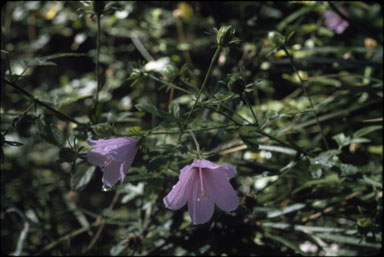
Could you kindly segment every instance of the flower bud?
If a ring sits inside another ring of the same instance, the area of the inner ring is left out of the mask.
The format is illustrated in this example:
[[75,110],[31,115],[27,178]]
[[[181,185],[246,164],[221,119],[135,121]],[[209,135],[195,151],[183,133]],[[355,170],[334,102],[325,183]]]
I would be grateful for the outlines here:
[[92,2],[93,4],[93,8],[94,12],[98,15],[101,15],[103,13],[105,6],[105,1],[94,1]]
[[280,47],[284,45],[285,41],[285,37],[280,33],[276,31],[270,31],[268,34],[268,40],[271,44],[272,46],[280,48]]
[[219,30],[217,34],[217,41],[218,45],[224,47],[228,46],[228,45],[232,39],[233,36],[235,32],[235,28],[234,30],[231,25],[227,26],[222,26]]
[[245,84],[244,80],[240,77],[239,77],[234,76],[230,78],[227,85],[229,90],[234,93],[239,94],[243,93],[245,89]]

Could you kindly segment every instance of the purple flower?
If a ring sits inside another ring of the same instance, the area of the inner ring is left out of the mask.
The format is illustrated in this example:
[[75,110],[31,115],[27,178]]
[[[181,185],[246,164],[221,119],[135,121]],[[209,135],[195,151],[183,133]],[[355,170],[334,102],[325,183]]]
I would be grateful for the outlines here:
[[121,180],[121,185],[131,165],[136,154],[138,148],[137,143],[138,140],[130,138],[114,138],[110,139],[88,140],[87,144],[93,147],[93,149],[87,153],[88,162],[92,164],[100,167],[103,172],[102,182],[106,185],[110,187],[114,186],[118,180]]
[[183,207],[188,201],[188,208],[191,219],[194,224],[201,224],[207,222],[212,217],[214,210],[214,204],[224,211],[233,211],[238,207],[239,201],[237,196],[228,179],[236,175],[236,168],[226,164],[219,165],[203,159],[204,160],[196,160],[190,165],[185,166],[180,172],[179,180],[173,188],[163,200],[166,207],[172,210],[177,210]]
[[[344,31],[349,25],[348,21],[345,20],[340,17],[336,12],[332,11],[327,11],[323,14],[325,18],[325,23],[328,28],[335,31],[338,34],[340,34],[344,32]],[[340,8],[339,11],[346,16],[348,16],[348,14],[346,10],[342,8]]]

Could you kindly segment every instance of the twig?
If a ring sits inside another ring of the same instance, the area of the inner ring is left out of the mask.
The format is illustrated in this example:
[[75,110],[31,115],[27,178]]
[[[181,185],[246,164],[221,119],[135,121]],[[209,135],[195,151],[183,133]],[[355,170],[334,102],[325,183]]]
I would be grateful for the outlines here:
[[31,94],[27,91],[13,82],[11,82],[3,78],[2,77],[2,81],[10,85],[31,99],[31,100],[40,105],[43,106],[56,114],[63,119],[66,120],[70,121],[78,125],[83,126],[87,126],[84,124],[79,122],[63,113],[59,111],[47,104],[37,99]]
[[219,45],[216,50],[213,57],[212,56],[211,62],[205,77],[202,85],[199,91],[196,99],[193,106],[186,119],[183,123],[183,128],[180,134],[179,139],[179,141],[183,133],[183,129],[184,129],[194,109],[198,102],[202,92],[204,89],[210,75],[213,69],[213,67],[222,49],[222,46]]
[[[92,239],[90,243],[86,249],[85,251],[88,251],[93,248],[94,245],[100,236],[102,231],[103,231],[104,227],[106,222],[105,219],[101,219],[99,227],[95,235]],[[107,213],[110,213],[115,205],[117,201],[120,194],[119,190],[118,192],[117,190],[112,201],[110,205],[107,210]]]
[[27,234],[29,230],[29,224],[28,222],[24,222],[24,226],[21,232],[18,240],[16,249],[14,253],[12,254],[15,256],[20,256],[22,252],[24,242],[26,238]]

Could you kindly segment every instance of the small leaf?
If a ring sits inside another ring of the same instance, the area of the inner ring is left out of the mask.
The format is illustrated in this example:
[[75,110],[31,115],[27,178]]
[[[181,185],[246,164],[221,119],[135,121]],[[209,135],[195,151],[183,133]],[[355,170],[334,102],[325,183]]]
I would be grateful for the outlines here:
[[353,138],[358,138],[368,134],[372,132],[383,128],[383,126],[379,125],[372,125],[374,126],[369,126],[362,128],[358,130],[353,134]]
[[5,139],[4,143],[12,146],[22,146],[23,144],[23,143],[11,141],[6,141]]
[[350,144],[351,144],[351,139],[350,137],[346,137],[344,133],[340,133],[335,135],[331,138],[334,139],[336,141],[340,148],[341,147],[346,146]]
[[78,165],[75,173],[71,178],[70,183],[72,191],[80,191],[86,187],[86,186],[90,181],[95,170],[95,166],[89,166],[87,163],[83,163]]

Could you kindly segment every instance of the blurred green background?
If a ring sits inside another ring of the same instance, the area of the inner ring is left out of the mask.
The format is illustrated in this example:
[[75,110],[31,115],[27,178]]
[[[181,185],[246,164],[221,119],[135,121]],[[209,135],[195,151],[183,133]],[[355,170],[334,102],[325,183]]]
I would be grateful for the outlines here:
[[[85,1],[8,1],[1,7],[1,250],[8,255],[303,255],[361,256],[377,254],[382,248],[382,171],[383,25],[382,6],[376,2],[322,2],[300,1],[270,2],[159,2],[107,1],[106,12],[101,16],[100,41],[101,91],[96,109],[94,99],[97,86],[96,67],[96,47],[97,23],[91,4]],[[203,81],[216,47],[216,29],[229,24],[236,30],[234,43],[221,52],[205,90],[205,97],[188,124],[209,160],[219,163],[228,163],[236,167],[237,175],[231,181],[241,201],[239,208],[229,214],[217,209],[210,222],[197,226],[192,224],[186,207],[174,212],[165,208],[162,200],[176,182],[180,169],[194,160],[195,143],[187,133],[178,141],[180,126],[194,102],[190,92],[196,93]],[[86,159],[87,139],[131,136],[139,138],[154,127],[155,131],[146,136],[123,185],[108,189],[102,186],[100,169],[90,165]],[[246,93],[264,131],[309,153],[306,157],[258,132],[247,123],[254,122],[252,113],[239,97],[228,91],[226,85],[231,75],[241,75],[248,86]],[[344,7],[350,25],[340,35],[326,26],[324,12]],[[267,37],[269,31],[278,31],[287,38],[286,46],[304,83],[300,81],[284,51],[273,46]],[[303,91],[302,86],[310,93],[327,145],[323,141],[307,96]],[[172,89],[169,83],[185,90]]]

